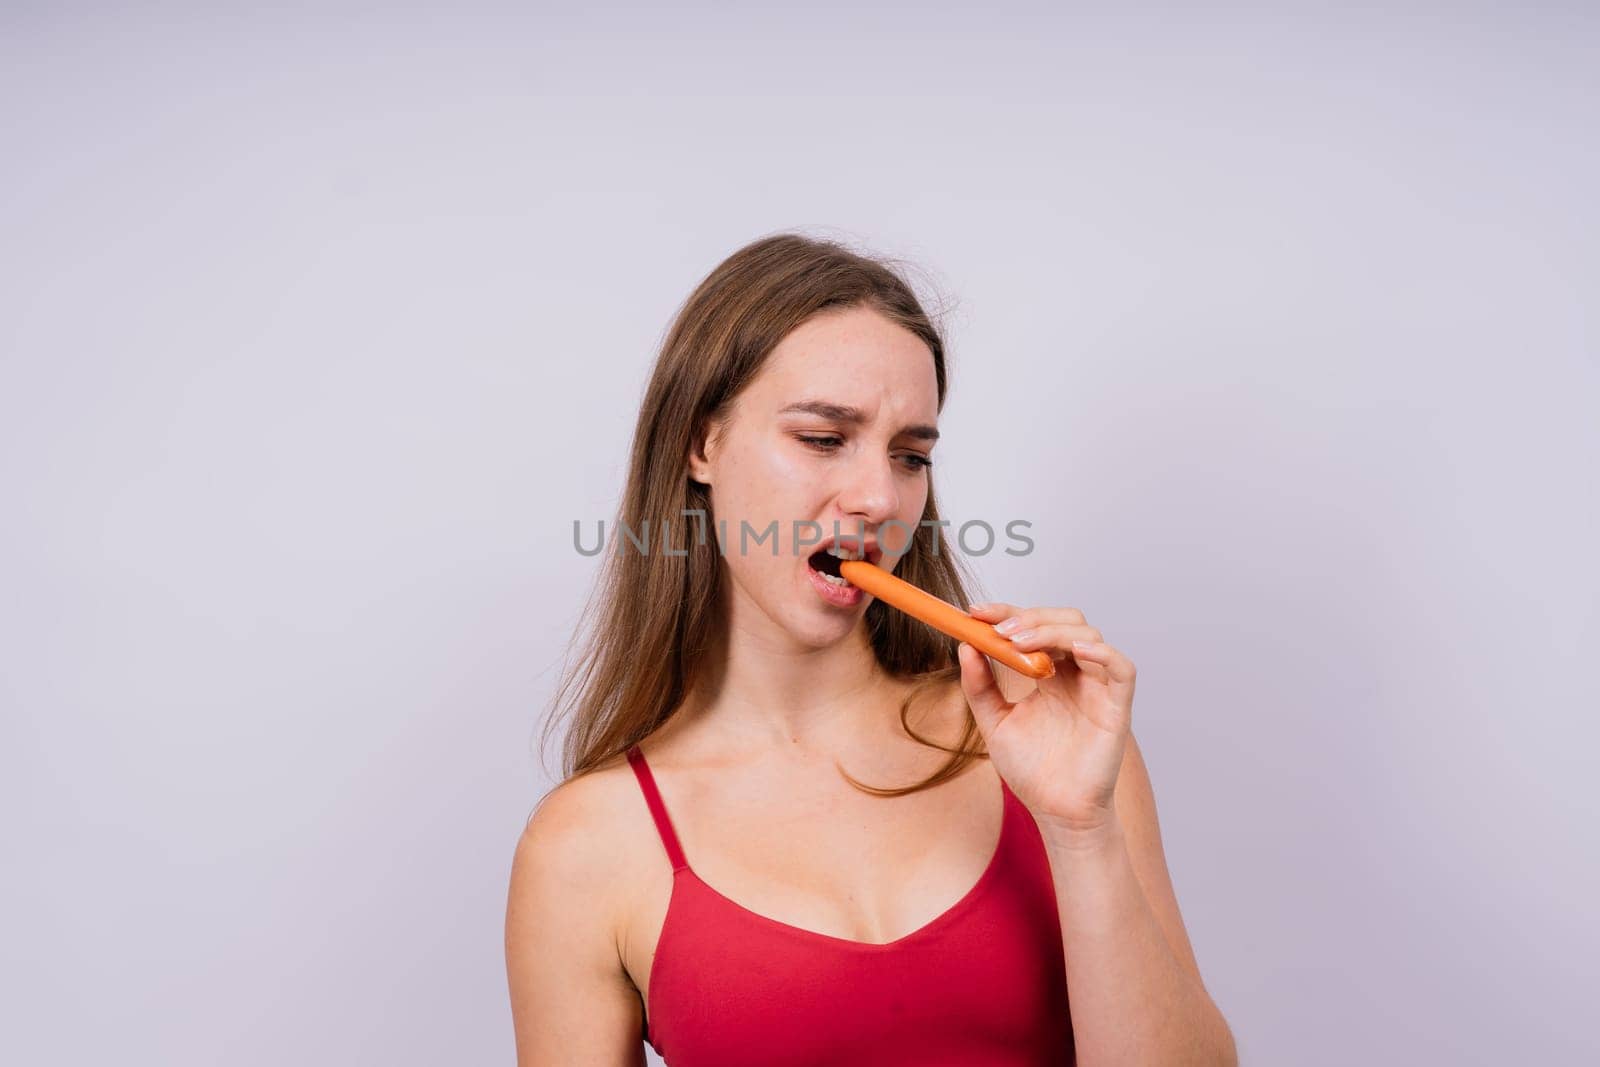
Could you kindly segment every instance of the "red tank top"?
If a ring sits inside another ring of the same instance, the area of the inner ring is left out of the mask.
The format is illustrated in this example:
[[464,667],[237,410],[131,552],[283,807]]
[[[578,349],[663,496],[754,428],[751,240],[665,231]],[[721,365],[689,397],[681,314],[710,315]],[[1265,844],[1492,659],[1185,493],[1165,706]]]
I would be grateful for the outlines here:
[[645,758],[636,744],[627,754],[672,865],[674,886],[650,973],[643,1037],[671,1067],[826,1065],[888,1067],[1058,1067],[1075,1064],[1060,926],[1051,871],[1036,822],[1002,779],[1003,815],[999,844],[981,878],[959,901],[925,925],[888,944],[860,942],[801,929],[745,909],[706,884],[689,867]]

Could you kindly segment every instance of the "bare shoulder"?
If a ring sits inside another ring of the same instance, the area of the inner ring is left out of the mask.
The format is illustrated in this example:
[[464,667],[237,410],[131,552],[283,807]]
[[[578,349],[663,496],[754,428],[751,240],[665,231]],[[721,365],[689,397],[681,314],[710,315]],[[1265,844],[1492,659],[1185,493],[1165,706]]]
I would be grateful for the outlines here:
[[639,1050],[641,1007],[621,960],[619,948],[630,888],[635,887],[639,829],[637,785],[624,759],[558,784],[539,801],[523,828],[513,853],[505,926],[506,960],[520,1063],[632,1063]]
[[627,887],[647,839],[648,817],[633,771],[622,756],[604,765],[558,784],[542,797],[529,817],[517,843],[513,859],[513,887],[573,905],[569,917],[610,920],[614,930],[621,913],[616,908],[625,902]]
[[518,852],[531,852],[544,861],[561,864],[575,874],[596,867],[603,868],[617,850],[608,846],[614,833],[623,829],[630,820],[637,785],[631,770],[620,756],[606,765],[559,783],[541,798],[529,816],[518,845]]

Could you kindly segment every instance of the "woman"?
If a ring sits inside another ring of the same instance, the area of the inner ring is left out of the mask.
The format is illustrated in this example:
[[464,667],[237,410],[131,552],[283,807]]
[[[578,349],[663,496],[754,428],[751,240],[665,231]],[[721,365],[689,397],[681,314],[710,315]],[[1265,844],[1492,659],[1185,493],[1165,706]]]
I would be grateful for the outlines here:
[[758,240],[729,257],[691,294],[664,343],[639,414],[620,517],[629,534],[611,539],[588,647],[557,695],[572,711],[563,782],[540,801],[515,851],[505,941],[520,1065],[639,1064],[646,1039],[675,1067],[721,1064],[1227,1064],[1237,1062],[1229,1028],[1203,986],[1165,867],[1150,783],[1130,730],[1135,667],[1073,608],[972,605],[969,612],[1057,662],[1057,675],[1036,684],[836,579],[838,554],[861,555],[956,605],[969,603],[935,505],[929,464],[946,390],[944,342],[904,280],[890,266],[830,242],[786,234]]

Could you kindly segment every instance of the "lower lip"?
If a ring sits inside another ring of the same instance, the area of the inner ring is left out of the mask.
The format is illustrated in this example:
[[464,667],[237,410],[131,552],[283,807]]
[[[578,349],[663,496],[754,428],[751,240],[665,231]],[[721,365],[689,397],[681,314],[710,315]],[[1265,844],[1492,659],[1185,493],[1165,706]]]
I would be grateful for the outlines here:
[[820,573],[806,563],[807,574],[810,581],[821,597],[832,606],[845,608],[857,606],[865,599],[866,594],[859,588],[849,584],[839,585],[831,583]]

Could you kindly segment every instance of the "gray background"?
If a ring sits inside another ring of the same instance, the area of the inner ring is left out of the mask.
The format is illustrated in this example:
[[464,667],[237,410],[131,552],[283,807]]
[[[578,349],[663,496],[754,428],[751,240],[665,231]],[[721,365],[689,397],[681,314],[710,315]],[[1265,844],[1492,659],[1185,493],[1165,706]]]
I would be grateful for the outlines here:
[[992,595],[1082,608],[1141,668],[1136,727],[1152,769],[1171,867],[1205,975],[1251,1064],[1594,1062],[1596,637],[1596,98],[1600,24],[1580,6],[1396,8],[1382,15],[1313,8],[862,8],[824,4],[765,14],[708,3],[672,9],[271,5],[269,14],[8,4],[1,16],[0,469],[4,495],[0,779],[7,846],[0,1061],[36,1064],[511,1063],[501,935],[511,848],[557,762],[533,752],[537,726],[595,566],[571,550],[571,520],[610,514],[646,369],[674,309],[715,262],[755,236],[794,227],[914,260],[931,303],[946,307],[955,362],[936,477],[950,516],[1033,520],[1037,554],[976,561]]

